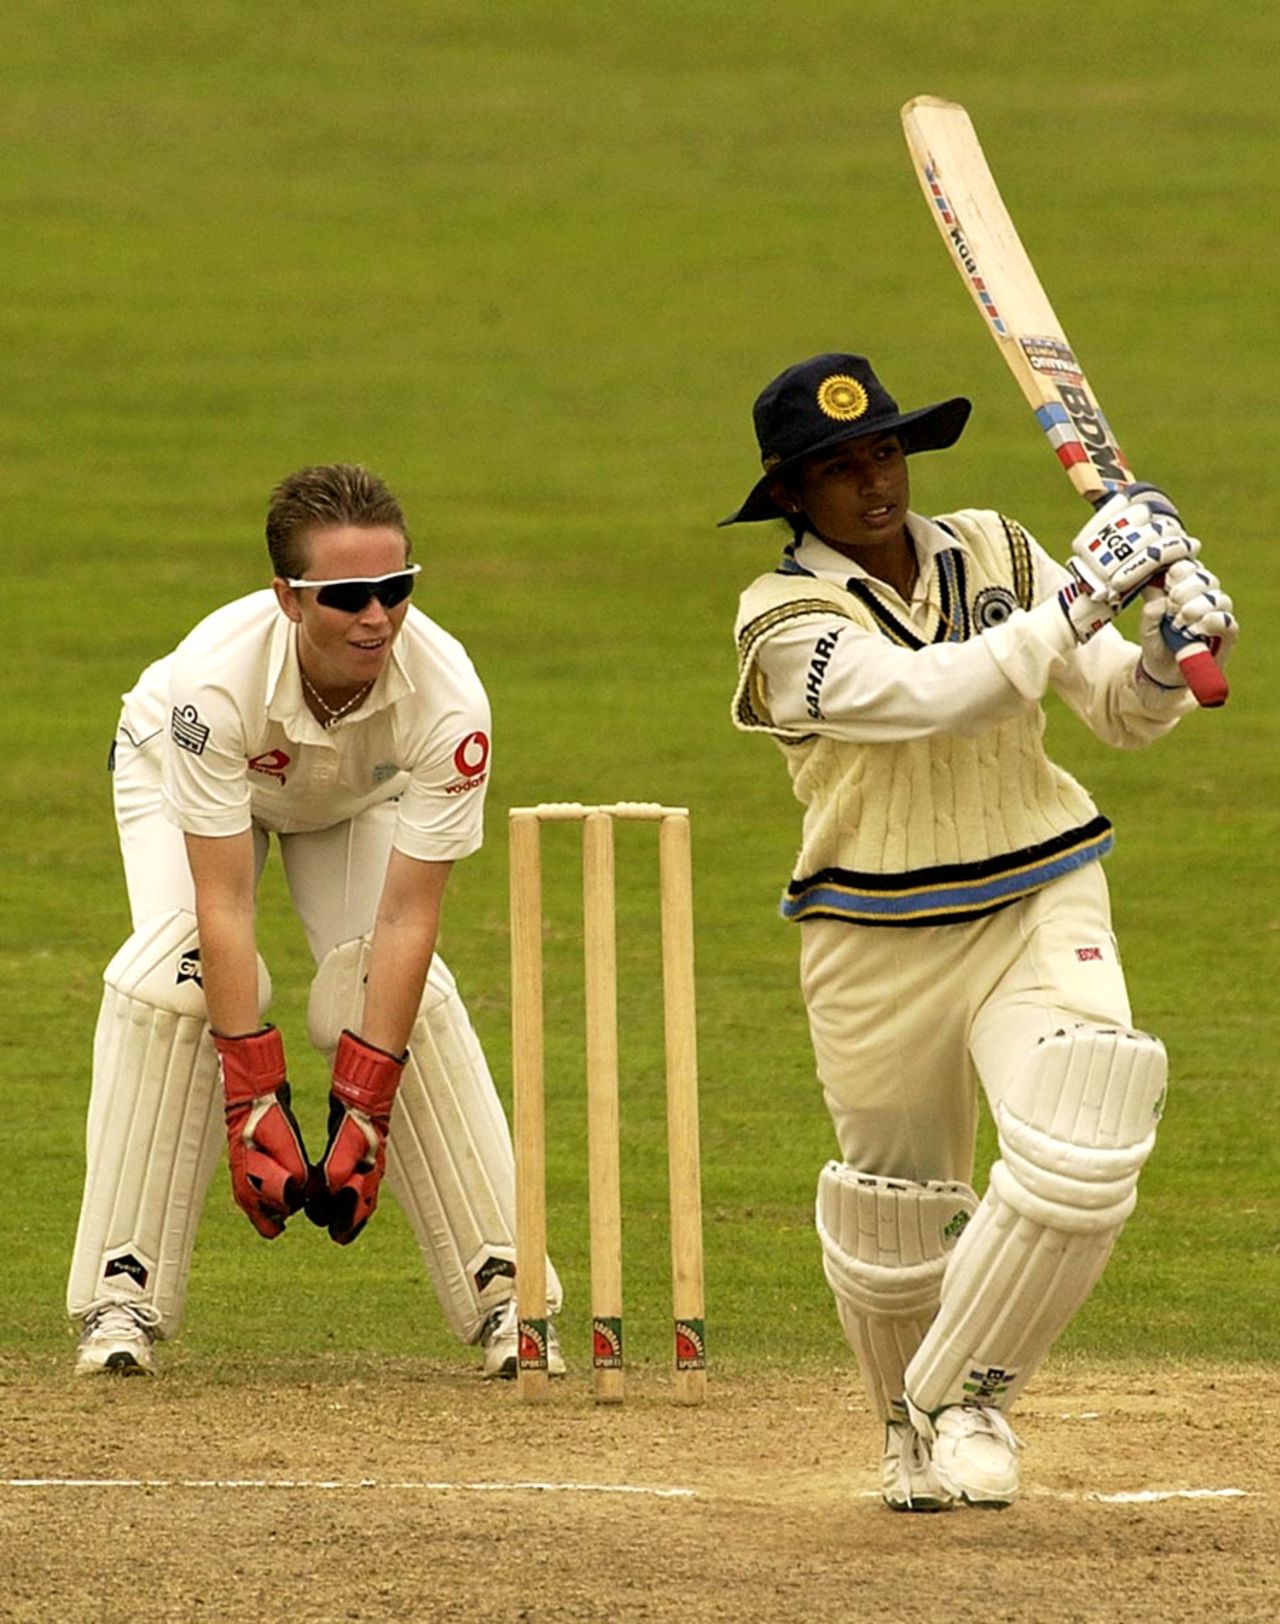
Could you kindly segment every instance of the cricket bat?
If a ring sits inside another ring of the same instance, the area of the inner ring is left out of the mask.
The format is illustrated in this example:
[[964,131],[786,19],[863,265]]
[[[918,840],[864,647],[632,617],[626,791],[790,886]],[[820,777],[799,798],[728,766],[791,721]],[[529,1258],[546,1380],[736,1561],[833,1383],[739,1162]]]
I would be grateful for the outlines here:
[[[961,105],[927,95],[908,101],[900,113],[915,170],[939,230],[994,339],[1074,488],[1095,506],[1101,506],[1112,494],[1134,483],[1134,477],[1046,295],[997,188],[968,113]],[[1202,707],[1220,707],[1229,695],[1227,680],[1204,643],[1186,637],[1167,618],[1161,630],[1193,694]]]

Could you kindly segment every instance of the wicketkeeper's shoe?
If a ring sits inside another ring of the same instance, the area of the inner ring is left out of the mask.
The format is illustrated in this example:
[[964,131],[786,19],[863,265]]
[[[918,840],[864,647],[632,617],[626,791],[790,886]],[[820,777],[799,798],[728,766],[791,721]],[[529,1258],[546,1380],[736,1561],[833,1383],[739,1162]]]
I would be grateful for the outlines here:
[[953,1495],[943,1487],[933,1469],[929,1444],[907,1421],[889,1421],[886,1426],[885,1449],[881,1464],[881,1486],[884,1502],[892,1511],[933,1512],[951,1509],[956,1503]]
[[1017,1456],[1020,1443],[1002,1414],[989,1406],[948,1406],[932,1418],[936,1436],[932,1446],[932,1467],[943,1488],[970,1506],[1000,1510],[1014,1503],[1019,1489],[1019,1466]]
[[77,1375],[108,1373],[127,1375],[154,1373],[153,1343],[155,1339],[154,1322],[150,1311],[123,1305],[108,1305],[90,1313],[86,1318],[77,1349],[75,1371]]
[[[491,1313],[480,1333],[479,1341],[485,1352],[483,1375],[485,1379],[514,1379],[518,1373],[518,1314],[516,1300],[512,1296]],[[547,1357],[548,1374],[553,1377],[563,1376],[566,1369],[554,1323],[548,1320]]]

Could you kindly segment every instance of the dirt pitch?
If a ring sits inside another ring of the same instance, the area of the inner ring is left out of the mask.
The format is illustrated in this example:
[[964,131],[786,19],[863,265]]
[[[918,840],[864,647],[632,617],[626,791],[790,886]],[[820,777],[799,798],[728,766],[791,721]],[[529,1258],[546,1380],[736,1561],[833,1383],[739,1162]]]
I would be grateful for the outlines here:
[[332,1365],[289,1385],[200,1372],[179,1358],[161,1379],[74,1381],[61,1366],[10,1374],[4,1383],[0,1504],[0,1618],[23,1621],[219,1620],[235,1621],[464,1620],[857,1620],[1061,1624],[1066,1621],[1273,1620],[1280,1615],[1280,1500],[1272,1471],[1280,1372],[1263,1368],[1140,1372],[1073,1365],[1042,1373],[1016,1415],[1024,1446],[1024,1497],[1010,1512],[894,1516],[875,1497],[878,1438],[847,1375],[714,1380],[705,1409],[678,1410],[658,1376],[633,1376],[624,1408],[596,1409],[585,1378],[571,1374],[544,1409],[519,1406],[510,1388],[423,1364],[395,1363],[356,1378]]

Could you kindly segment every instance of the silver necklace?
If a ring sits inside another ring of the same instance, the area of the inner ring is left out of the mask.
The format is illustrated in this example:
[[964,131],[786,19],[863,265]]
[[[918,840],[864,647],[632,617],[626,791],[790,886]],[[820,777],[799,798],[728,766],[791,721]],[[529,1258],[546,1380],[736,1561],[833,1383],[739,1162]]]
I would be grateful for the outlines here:
[[321,722],[321,726],[327,729],[337,720],[350,712],[367,696],[373,685],[375,679],[369,679],[347,702],[336,708],[331,707],[310,681],[300,662],[299,671],[303,685],[311,699],[324,711],[325,717]]

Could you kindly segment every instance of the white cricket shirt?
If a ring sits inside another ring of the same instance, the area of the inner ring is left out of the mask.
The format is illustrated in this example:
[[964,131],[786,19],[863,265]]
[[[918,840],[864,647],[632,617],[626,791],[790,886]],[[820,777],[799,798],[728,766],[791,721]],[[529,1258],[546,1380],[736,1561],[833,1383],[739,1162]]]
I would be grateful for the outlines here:
[[343,822],[380,801],[400,801],[394,848],[417,860],[450,861],[466,857],[482,845],[484,801],[489,773],[491,722],[486,691],[460,642],[411,605],[376,685],[358,710],[322,729],[305,704],[297,656],[297,628],[280,610],[273,592],[264,589],[218,609],[198,624],[172,653],[148,667],[124,699],[123,724],[136,744],[163,733],[162,795],[166,816],[187,834],[231,836],[255,825],[283,834],[313,831]]

